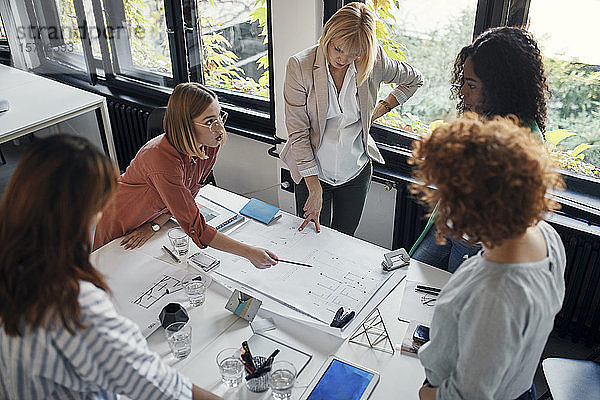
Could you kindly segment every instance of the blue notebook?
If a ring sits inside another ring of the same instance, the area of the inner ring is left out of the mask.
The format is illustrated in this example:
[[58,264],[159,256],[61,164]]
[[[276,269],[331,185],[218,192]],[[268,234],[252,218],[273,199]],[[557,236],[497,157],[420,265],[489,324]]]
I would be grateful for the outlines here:
[[270,204],[264,202],[255,198],[253,198],[240,210],[240,214],[249,217],[265,224],[269,224],[273,220],[275,219],[280,209],[277,207]]

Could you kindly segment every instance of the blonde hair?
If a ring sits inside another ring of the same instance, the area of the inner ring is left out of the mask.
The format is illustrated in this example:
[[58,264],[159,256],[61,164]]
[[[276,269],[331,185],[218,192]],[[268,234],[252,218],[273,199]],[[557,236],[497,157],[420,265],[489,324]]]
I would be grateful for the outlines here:
[[195,132],[193,119],[201,115],[212,102],[218,100],[216,94],[211,90],[196,82],[180,83],[174,89],[169,99],[163,122],[163,127],[168,141],[176,150],[183,154],[190,156],[195,156],[205,160],[207,157],[202,148],[202,144],[198,143]]
[[327,54],[327,50],[330,43],[335,40],[337,45],[345,48],[349,51],[360,55],[356,62],[357,70],[357,85],[360,86],[368,77],[372,71],[377,54],[376,24],[374,15],[363,3],[352,2],[338,10],[327,22],[324,27],[319,43],[323,51]]

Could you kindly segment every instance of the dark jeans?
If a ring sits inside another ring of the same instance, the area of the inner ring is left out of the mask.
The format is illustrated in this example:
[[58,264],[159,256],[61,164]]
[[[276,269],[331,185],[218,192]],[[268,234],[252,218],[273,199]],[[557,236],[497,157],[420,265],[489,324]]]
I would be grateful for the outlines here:
[[[323,203],[319,221],[321,225],[328,226],[334,229],[349,235],[354,235],[360,221],[366,198],[370,185],[372,173],[372,163],[370,160],[355,178],[339,186],[333,186],[322,181],[320,182],[323,190]],[[304,178],[299,184],[295,185],[296,214],[302,218],[304,214],[303,209],[309,194]]]
[[412,258],[425,263],[450,272],[454,273],[462,263],[468,258],[478,253],[481,248],[479,245],[472,245],[463,240],[458,240],[450,238],[446,238],[446,244],[441,245],[436,242],[437,229],[433,224],[423,240],[414,252]]

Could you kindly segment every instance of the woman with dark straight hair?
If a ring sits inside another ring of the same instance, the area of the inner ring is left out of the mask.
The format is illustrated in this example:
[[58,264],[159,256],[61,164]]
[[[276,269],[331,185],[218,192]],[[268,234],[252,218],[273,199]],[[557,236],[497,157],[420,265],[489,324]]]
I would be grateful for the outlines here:
[[118,393],[132,398],[157,399],[220,399],[191,384],[189,380],[162,362],[157,354],[150,352],[144,338],[136,325],[116,312],[107,294],[108,288],[103,276],[90,264],[90,228],[101,217],[102,210],[116,191],[118,171],[109,159],[85,139],[66,135],[58,135],[38,140],[23,154],[0,202],[0,316],[0,399],[68,398],[73,399],[105,398],[115,399]]

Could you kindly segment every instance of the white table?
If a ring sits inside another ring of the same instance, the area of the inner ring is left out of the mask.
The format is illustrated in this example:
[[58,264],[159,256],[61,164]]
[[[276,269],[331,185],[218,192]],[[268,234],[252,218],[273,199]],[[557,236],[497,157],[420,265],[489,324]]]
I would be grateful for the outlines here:
[[[0,64],[0,97],[8,99],[10,107],[8,111],[0,113],[0,144],[39,130],[74,118],[90,112],[99,111],[104,132],[100,132],[97,126],[93,129],[98,129],[98,135],[104,135],[108,149],[108,154],[114,162],[118,162],[116,155],[106,101],[104,97],[30,73]],[[99,137],[90,136],[89,127],[85,126],[85,132],[80,132],[102,149],[102,142]]]
[[[298,399],[328,356],[334,354],[380,372],[381,378],[371,398],[376,399],[417,399],[419,389],[424,379],[424,372],[417,358],[400,355],[399,347],[408,324],[397,319],[405,282],[401,282],[378,306],[392,343],[399,346],[394,355],[356,344],[287,318],[273,316],[277,329],[266,332],[269,337],[279,340],[312,355],[312,359],[299,376],[291,399]],[[150,348],[160,354],[167,362],[190,378],[197,385],[220,395],[227,399],[271,399],[270,391],[257,394],[246,389],[243,383],[239,388],[229,389],[221,383],[215,359],[218,352],[225,347],[239,347],[241,342],[254,334],[249,324],[224,309],[230,293],[221,286],[213,283],[207,291],[206,301],[203,306],[189,310],[193,331],[192,354],[183,360],[177,361],[171,356],[161,328],[148,338]],[[432,285],[442,285],[446,275],[434,268],[412,260],[407,275],[413,280]],[[162,230],[138,251],[147,254],[152,254],[164,261],[173,262],[164,254],[157,251],[165,241],[167,228]],[[92,253],[92,262],[102,271],[103,254],[110,254],[114,263],[114,255],[126,251],[119,247],[118,239]],[[221,204],[238,211],[246,200],[240,196],[228,194]],[[211,191],[225,191],[210,187]],[[196,251],[194,244],[189,253]]]

